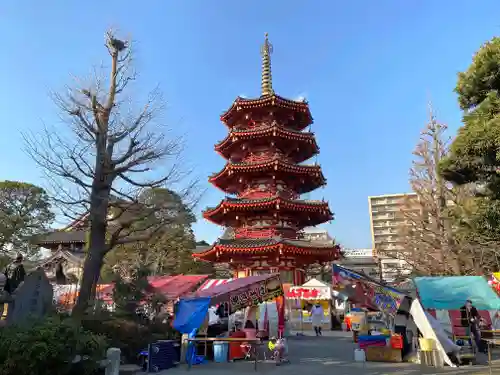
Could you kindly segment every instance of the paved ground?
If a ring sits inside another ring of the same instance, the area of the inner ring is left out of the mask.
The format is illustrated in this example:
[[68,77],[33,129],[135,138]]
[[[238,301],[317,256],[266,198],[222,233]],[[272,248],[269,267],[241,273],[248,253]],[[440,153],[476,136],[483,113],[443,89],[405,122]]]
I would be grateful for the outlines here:
[[[257,374],[264,374],[283,375],[287,374],[300,375],[323,375],[327,374],[344,375],[386,375],[390,374],[407,375],[430,374],[489,374],[488,369],[482,366],[471,366],[458,368],[446,368],[440,370],[407,363],[378,363],[368,362],[364,364],[353,362],[353,355],[354,345],[350,334],[339,332],[328,332],[326,336],[317,338],[309,336],[301,337],[293,337],[289,340],[290,364],[277,366],[273,363],[258,363]],[[238,362],[221,364],[209,363],[192,367],[190,371],[193,375],[220,375],[231,374],[248,375],[255,374],[253,362],[238,361]],[[178,375],[187,373],[187,366],[183,365],[175,369],[165,371],[164,375]],[[493,370],[493,374],[500,374],[500,367]]]

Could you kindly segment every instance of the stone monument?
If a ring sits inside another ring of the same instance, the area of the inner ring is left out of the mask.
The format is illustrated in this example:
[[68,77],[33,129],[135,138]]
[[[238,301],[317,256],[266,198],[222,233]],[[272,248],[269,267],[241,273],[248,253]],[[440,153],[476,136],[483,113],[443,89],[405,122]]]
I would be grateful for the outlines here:
[[31,320],[35,320],[44,316],[49,312],[52,307],[53,295],[53,289],[47,277],[42,269],[38,269],[26,276],[24,281],[16,290],[12,296],[12,301],[9,305],[9,310],[7,316],[7,324],[21,324],[29,322]]

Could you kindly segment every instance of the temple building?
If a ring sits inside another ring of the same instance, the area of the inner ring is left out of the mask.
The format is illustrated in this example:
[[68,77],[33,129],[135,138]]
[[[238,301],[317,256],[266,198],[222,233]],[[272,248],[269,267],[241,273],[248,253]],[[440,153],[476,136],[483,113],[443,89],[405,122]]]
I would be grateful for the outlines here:
[[87,215],[73,222],[64,228],[53,232],[45,236],[38,241],[37,245],[50,251],[50,255],[38,262],[37,266],[41,266],[50,280],[58,284],[74,283],[80,280],[82,274],[82,270],[85,253],[84,253],[87,234]]
[[[50,251],[50,256],[39,261],[37,265],[43,267],[49,279],[57,284],[77,283],[81,279],[85,254],[85,248],[88,236],[89,218],[89,214],[84,214],[78,219],[74,221],[65,227],[48,234],[40,238],[37,245]],[[133,202],[131,203],[111,195],[110,199],[113,203],[108,212],[108,226],[118,225],[122,226],[134,218],[138,204]]]
[[339,247],[333,240],[323,241],[304,238],[303,229],[333,220],[333,215],[327,202],[316,200],[301,200],[300,195],[310,192],[327,183],[319,165],[303,163],[320,152],[313,132],[305,131],[313,122],[308,103],[304,100],[300,101],[289,100],[275,94],[272,86],[271,63],[272,47],[266,36],[262,51],[262,69],[261,96],[255,99],[237,98],[232,105],[220,118],[230,131],[225,139],[215,145],[215,149],[227,162],[223,169],[209,178],[209,182],[226,193],[227,197],[216,206],[205,210],[203,214],[204,218],[214,223],[232,229],[207,249],[193,254],[196,258],[216,263],[228,263],[235,277],[243,277],[261,273],[280,272],[282,281],[301,285],[305,279],[305,267],[311,264],[323,264],[339,258]]

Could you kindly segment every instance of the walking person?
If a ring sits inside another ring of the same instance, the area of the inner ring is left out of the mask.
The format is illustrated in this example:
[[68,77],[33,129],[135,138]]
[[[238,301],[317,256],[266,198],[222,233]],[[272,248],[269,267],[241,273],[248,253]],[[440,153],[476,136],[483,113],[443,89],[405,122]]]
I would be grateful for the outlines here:
[[324,314],[324,312],[323,308],[319,302],[318,302],[312,307],[311,311],[312,323],[316,336],[322,336],[322,329],[321,327]]

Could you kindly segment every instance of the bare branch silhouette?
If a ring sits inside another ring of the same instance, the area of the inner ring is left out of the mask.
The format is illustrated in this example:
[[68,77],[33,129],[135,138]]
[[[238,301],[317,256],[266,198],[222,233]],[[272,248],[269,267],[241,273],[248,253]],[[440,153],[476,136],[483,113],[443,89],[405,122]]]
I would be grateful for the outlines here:
[[27,152],[44,171],[48,179],[54,198],[62,213],[73,220],[88,214],[89,230],[88,253],[85,262],[81,288],[76,310],[83,313],[92,297],[92,290],[97,282],[104,257],[115,245],[147,240],[166,223],[161,220],[154,220],[158,205],[151,209],[141,200],[146,189],[166,188],[173,189],[189,204],[196,205],[198,197],[197,180],[189,181],[191,171],[185,169],[183,157],[183,137],[174,136],[162,123],[160,116],[164,108],[162,97],[158,89],[152,91],[144,104],[138,109],[126,95],[129,85],[137,78],[132,66],[132,50],[129,41],[119,40],[111,30],[106,35],[106,46],[111,62],[109,77],[105,80],[95,73],[88,83],[75,78],[75,85],[53,96],[64,127],[45,127],[42,134],[24,134]]

